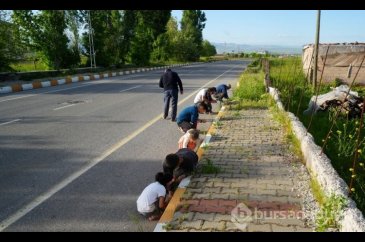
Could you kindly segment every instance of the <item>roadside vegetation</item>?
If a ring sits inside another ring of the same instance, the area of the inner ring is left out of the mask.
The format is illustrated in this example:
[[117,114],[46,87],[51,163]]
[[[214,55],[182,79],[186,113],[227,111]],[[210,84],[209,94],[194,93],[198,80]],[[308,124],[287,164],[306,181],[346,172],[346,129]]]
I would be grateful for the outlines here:
[[[349,186],[353,178],[353,186],[351,190],[351,196],[356,202],[359,209],[364,213],[365,211],[365,171],[364,167],[365,153],[365,138],[363,138],[365,134],[364,129],[360,130],[360,145],[358,150],[356,150],[356,142],[360,124],[360,119],[350,119],[345,115],[341,115],[335,119],[336,109],[330,109],[330,111],[320,112],[314,115],[309,131],[313,136],[317,145],[322,146],[333,122],[334,122],[334,127],[324,148],[324,152],[330,159],[334,168]],[[290,58],[270,58],[270,78],[274,87],[280,91],[281,95],[280,97],[286,110],[295,114],[308,129],[311,119],[311,115],[304,115],[303,113],[308,107],[311,97],[316,93],[311,84],[306,81],[306,73],[303,73],[300,56]],[[322,83],[319,89],[319,95],[329,92],[331,88],[339,85],[338,79],[330,83]],[[364,87],[357,86],[353,89],[359,92],[360,96],[364,94]],[[355,162],[355,170],[353,164],[355,152],[358,152],[358,158]]]
[[171,15],[171,10],[44,10],[0,10],[0,72],[71,69],[90,66],[89,15],[92,24],[93,32],[92,31],[97,66],[103,68],[114,68],[135,67],[199,61],[201,56],[207,58],[216,54],[216,48],[208,41],[203,39],[202,33],[207,20],[204,12],[200,10],[184,10],[180,24]]

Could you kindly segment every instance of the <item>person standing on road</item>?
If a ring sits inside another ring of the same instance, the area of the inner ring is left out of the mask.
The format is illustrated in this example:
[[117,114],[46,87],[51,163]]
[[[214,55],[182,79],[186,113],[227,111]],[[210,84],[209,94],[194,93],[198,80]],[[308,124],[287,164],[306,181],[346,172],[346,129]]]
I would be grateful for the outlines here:
[[170,69],[169,67],[161,77],[159,83],[159,87],[164,88],[164,110],[163,119],[167,119],[169,110],[170,100],[171,99],[172,110],[171,117],[171,121],[175,122],[176,120],[177,111],[178,95],[179,88],[181,96],[183,93],[183,87],[182,82],[178,74]]

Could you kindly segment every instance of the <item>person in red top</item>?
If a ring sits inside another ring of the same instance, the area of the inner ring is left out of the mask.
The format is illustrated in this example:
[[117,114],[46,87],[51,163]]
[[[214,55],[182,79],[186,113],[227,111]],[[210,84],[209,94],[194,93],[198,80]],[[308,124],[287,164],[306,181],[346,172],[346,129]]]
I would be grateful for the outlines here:
[[199,141],[199,130],[194,129],[190,129],[179,139],[178,146],[179,149],[186,148],[187,148],[194,151]]

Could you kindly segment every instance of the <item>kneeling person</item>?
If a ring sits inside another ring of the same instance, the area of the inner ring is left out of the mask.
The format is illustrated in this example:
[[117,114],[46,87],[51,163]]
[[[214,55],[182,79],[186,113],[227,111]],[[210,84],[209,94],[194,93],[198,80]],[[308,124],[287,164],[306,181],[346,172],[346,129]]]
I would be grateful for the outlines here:
[[162,212],[165,208],[171,198],[171,193],[166,197],[166,189],[172,181],[173,177],[172,174],[160,172],[156,174],[155,178],[156,182],[152,183],[146,187],[138,198],[137,203],[137,208],[138,212],[146,217],[151,221],[154,220],[159,219],[162,214]]
[[180,112],[177,118],[177,124],[180,130],[184,133],[185,133],[190,129],[196,129],[197,127],[197,123],[200,122],[206,122],[203,120],[199,119],[199,114],[204,114],[207,110],[207,106],[204,102],[200,102],[195,105],[187,107]]

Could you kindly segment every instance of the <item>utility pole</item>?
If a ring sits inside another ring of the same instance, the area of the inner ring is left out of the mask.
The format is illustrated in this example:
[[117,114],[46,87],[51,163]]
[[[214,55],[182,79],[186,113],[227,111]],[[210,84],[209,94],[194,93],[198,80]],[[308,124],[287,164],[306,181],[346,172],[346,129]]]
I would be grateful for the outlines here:
[[91,22],[90,10],[88,10],[88,17],[89,33],[89,38],[90,54],[90,64],[91,68],[95,67],[96,68],[95,52],[94,47],[93,34],[94,32],[92,27]]
[[318,61],[318,53],[319,47],[320,29],[320,24],[321,10],[317,10],[317,20],[316,29],[315,46],[315,50],[314,48],[315,53],[314,66],[313,81],[313,85],[315,89],[317,86],[317,79]]

